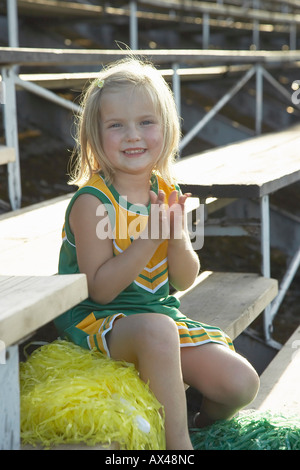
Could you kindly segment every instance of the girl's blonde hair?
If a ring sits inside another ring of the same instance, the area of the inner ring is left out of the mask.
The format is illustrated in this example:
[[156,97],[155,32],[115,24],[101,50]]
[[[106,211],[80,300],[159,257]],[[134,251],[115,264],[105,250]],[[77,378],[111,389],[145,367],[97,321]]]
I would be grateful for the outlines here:
[[178,150],[180,135],[180,123],[172,92],[159,71],[150,64],[135,58],[127,58],[105,68],[99,73],[99,77],[90,84],[82,100],[82,113],[78,116],[77,131],[77,146],[72,155],[77,158],[70,174],[71,178],[68,184],[82,185],[95,173],[102,171],[107,182],[113,182],[114,170],[104,153],[101,142],[100,129],[100,118],[101,96],[106,91],[118,91],[123,87],[132,86],[141,89],[147,93],[163,126],[163,146],[153,172],[159,173],[168,184],[174,183],[171,168]]

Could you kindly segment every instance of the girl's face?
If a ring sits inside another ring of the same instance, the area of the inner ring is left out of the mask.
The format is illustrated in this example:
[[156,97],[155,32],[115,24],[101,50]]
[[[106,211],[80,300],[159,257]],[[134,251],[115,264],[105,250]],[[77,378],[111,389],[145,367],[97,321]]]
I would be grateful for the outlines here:
[[101,101],[100,118],[100,131],[102,143],[102,147],[107,158],[115,170],[115,178],[127,174],[142,174],[148,178],[161,152],[163,145],[163,134],[161,122],[154,109],[152,102],[145,92],[131,87],[122,88],[118,91],[104,91]]

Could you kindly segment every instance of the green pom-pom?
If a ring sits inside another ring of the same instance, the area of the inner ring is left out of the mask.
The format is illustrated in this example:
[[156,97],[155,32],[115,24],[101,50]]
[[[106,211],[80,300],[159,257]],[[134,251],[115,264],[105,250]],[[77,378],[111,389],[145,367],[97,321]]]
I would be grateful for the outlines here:
[[240,416],[227,421],[218,421],[208,428],[198,429],[191,430],[191,439],[195,450],[300,450],[300,418],[296,416],[285,417],[281,415],[276,415],[269,412],[259,412],[254,411]]

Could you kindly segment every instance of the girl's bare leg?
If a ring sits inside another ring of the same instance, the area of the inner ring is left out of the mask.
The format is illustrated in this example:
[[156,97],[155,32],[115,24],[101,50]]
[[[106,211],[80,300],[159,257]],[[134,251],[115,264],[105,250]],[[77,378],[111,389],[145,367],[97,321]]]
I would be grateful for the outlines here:
[[182,369],[184,381],[198,390],[203,394],[203,399],[199,417],[196,424],[200,427],[208,425],[219,419],[228,419],[232,417],[241,409],[251,402],[256,396],[259,386],[259,379],[256,372],[247,360],[238,354],[223,346],[213,343],[209,343],[198,347],[183,348],[181,352]]
[[111,356],[114,359],[134,363],[139,372],[141,377],[146,383],[149,379],[149,385],[159,402],[164,406],[166,441],[167,449],[178,450],[193,450],[188,431],[187,420],[186,399],[181,369],[179,337],[177,327],[173,320],[161,314],[147,314],[143,313],[129,316],[116,321],[108,339],[108,344]]

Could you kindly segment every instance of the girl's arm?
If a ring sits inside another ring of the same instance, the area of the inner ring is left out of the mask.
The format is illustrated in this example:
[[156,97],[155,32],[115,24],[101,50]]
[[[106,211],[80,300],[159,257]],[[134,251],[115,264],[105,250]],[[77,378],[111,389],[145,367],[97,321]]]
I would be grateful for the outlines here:
[[[100,202],[95,196],[85,194],[78,197],[73,206],[70,215],[70,226],[75,238],[77,257],[80,272],[85,273],[87,276],[89,295],[95,301],[101,304],[107,304],[113,300],[116,296],[134,281],[147,264],[155,252],[162,240],[158,239],[152,240],[149,238],[140,238],[136,240],[122,253],[117,256],[113,255],[112,239],[108,237],[101,239],[97,236],[97,226],[105,216],[100,217],[96,215]],[[155,202],[159,205],[163,203],[163,196],[158,196]]]
[[200,265],[199,259],[192,247],[189,235],[187,232],[184,221],[185,214],[184,207],[188,194],[180,195],[178,197],[178,202],[176,202],[177,195],[175,192],[170,194],[169,203],[170,211],[174,214],[171,226],[171,235],[168,246],[168,256],[169,276],[171,284],[178,290],[184,290],[191,286],[199,273]]

